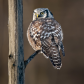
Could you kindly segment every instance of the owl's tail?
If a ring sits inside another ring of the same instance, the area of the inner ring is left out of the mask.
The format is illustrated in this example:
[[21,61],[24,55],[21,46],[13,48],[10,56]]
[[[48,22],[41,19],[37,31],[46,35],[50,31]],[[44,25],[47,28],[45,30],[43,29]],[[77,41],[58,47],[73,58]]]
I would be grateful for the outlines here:
[[49,58],[54,67],[55,68],[60,69],[62,65],[61,60],[60,53],[58,47],[59,46],[54,45],[52,48],[52,56],[49,56]]

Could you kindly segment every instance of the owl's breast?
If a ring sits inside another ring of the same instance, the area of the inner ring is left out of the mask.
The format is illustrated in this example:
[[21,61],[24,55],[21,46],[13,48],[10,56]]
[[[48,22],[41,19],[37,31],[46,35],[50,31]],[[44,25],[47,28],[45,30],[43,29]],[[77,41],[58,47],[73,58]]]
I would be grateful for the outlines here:
[[41,23],[38,21],[33,21],[30,25],[27,32],[28,39],[30,44],[34,50],[41,50],[41,41],[40,40],[42,29],[41,30],[42,23]]

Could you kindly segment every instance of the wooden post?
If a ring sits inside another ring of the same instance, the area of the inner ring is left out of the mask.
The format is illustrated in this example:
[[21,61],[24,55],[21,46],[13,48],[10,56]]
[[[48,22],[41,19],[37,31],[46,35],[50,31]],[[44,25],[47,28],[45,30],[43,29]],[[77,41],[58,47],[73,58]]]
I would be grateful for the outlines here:
[[22,0],[8,0],[8,8],[9,12],[7,13],[9,13],[8,20],[9,37],[9,50],[8,65],[8,70],[9,80],[9,84],[24,84],[24,59],[23,44],[23,7]]

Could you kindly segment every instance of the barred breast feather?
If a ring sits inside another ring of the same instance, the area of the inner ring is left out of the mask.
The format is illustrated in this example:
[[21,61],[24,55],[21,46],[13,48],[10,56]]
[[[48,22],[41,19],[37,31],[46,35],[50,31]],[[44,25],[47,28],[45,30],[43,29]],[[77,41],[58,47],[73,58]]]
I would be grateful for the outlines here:
[[62,43],[63,37],[63,35],[62,30],[60,25],[56,20],[48,18],[44,18],[46,19],[41,19],[35,20],[31,22],[29,27],[27,33],[28,40],[30,44],[35,51],[40,50],[41,50],[45,57],[49,58],[51,62],[55,68],[60,69],[62,64],[61,62],[60,49],[61,48],[63,56],[64,54],[65,56],[64,52],[64,48]]

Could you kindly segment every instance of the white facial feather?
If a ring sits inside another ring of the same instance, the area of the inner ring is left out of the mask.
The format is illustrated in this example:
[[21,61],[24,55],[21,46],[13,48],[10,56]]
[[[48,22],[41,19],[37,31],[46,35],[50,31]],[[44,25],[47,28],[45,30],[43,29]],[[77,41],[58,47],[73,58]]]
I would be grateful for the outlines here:
[[[33,21],[36,20],[37,18],[36,14],[40,15],[40,13],[44,11],[47,10],[48,12],[45,12],[45,14],[42,17],[38,17],[38,20],[39,18],[46,18],[47,14],[48,13],[48,17],[47,18],[54,18],[53,15],[51,13],[48,8],[38,8],[34,10],[34,12],[33,12]],[[35,13],[37,13],[35,14]]]

